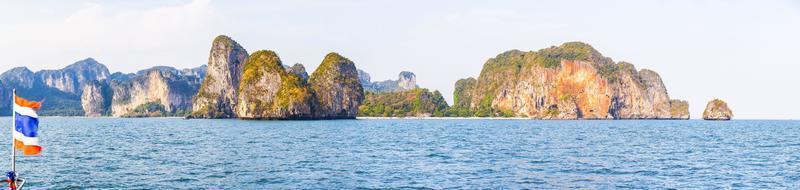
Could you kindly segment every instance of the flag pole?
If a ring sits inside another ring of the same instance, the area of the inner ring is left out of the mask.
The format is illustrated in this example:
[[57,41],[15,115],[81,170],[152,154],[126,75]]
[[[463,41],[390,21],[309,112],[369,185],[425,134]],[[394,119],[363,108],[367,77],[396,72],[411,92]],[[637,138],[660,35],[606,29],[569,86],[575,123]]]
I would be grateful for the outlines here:
[[11,153],[12,151],[11,158],[11,167],[14,177],[16,181],[15,164],[15,159],[16,155],[15,146],[15,140],[13,136],[15,129],[16,120],[15,122],[16,117],[13,108],[16,103],[15,104],[16,94],[16,89],[13,89],[12,106],[12,127],[11,129],[12,143]]

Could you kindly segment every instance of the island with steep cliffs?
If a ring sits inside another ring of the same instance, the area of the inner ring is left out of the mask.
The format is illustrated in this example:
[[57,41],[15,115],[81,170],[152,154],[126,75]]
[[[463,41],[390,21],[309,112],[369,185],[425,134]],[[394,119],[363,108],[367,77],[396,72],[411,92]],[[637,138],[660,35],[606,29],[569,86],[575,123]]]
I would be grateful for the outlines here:
[[703,113],[703,119],[706,120],[728,120],[732,119],[733,115],[733,114],[727,103],[725,101],[718,99],[713,99],[707,103],[707,105]]
[[455,82],[453,105],[448,105],[439,91],[420,87],[413,72],[401,71],[396,80],[372,81],[370,74],[357,68],[353,61],[337,53],[328,53],[313,73],[307,74],[304,64],[285,65],[276,51],[261,50],[250,53],[241,45],[228,36],[221,35],[212,40],[207,64],[196,68],[178,69],[166,66],[159,66],[132,73],[110,73],[104,65],[91,58],[76,62],[62,69],[33,72],[23,67],[14,68],[0,75],[0,114],[10,114],[10,89],[17,89],[19,94],[34,99],[46,99],[47,104],[40,113],[44,115],[69,116],[164,117],[266,119],[352,119],[358,117],[512,117],[536,119],[689,119],[688,102],[670,98],[658,72],[646,69],[637,70],[632,63],[614,61],[604,56],[587,43],[570,42],[536,51],[510,50],[486,61],[479,76],[462,79]]
[[537,51],[526,51],[513,50],[502,53],[486,62],[478,78],[462,79],[456,82],[454,94],[454,105],[449,113],[461,116],[496,117],[524,117],[538,119],[689,119],[687,102],[670,98],[660,77],[656,72],[645,69],[637,70],[632,64],[625,62],[614,62],[611,58],[605,57],[591,46],[581,42],[570,42]]
[[358,77],[358,71],[353,62],[337,53],[331,53],[327,54],[318,68],[311,75],[307,74],[303,65],[298,63],[291,66],[284,65],[276,52],[269,50],[260,50],[248,55],[244,48],[227,36],[219,36],[213,42],[209,57],[208,73],[193,102],[193,111],[188,117],[195,118],[229,118],[252,119],[354,119],[358,112],[358,107],[363,99],[363,90]]

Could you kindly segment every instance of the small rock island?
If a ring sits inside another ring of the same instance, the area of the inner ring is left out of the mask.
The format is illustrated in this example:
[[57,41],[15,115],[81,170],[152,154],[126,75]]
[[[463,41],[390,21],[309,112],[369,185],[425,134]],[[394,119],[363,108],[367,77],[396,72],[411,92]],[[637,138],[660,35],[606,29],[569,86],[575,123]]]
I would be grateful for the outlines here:
[[727,103],[722,100],[718,99],[714,99],[714,100],[709,101],[703,113],[703,119],[706,120],[730,120],[733,116],[731,109],[728,107]]

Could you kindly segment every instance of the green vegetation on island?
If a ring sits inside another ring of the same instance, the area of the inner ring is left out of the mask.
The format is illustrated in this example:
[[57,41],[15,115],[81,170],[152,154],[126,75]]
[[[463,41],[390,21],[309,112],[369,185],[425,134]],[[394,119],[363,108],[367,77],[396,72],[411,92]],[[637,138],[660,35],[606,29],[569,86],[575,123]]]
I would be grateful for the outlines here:
[[427,89],[423,88],[418,88],[410,90],[395,92],[375,93],[377,92],[367,92],[363,103],[359,108],[359,116],[364,117],[442,117],[447,116],[445,113],[449,107],[439,91],[435,91],[431,92]]

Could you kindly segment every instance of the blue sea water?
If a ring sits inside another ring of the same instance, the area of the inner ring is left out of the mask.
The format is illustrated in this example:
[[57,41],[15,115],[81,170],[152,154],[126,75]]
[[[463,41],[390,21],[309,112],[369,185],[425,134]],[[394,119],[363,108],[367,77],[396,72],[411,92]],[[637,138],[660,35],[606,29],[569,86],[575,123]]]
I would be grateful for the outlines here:
[[[110,118],[42,118],[40,132],[43,154],[37,157],[19,157],[17,168],[30,189],[363,189],[382,188],[399,189],[549,189],[579,188],[600,189],[783,189],[800,187],[800,121],[743,120],[723,122],[693,120],[687,121],[547,121],[525,120],[369,120],[291,121],[193,120],[169,118],[130,119]],[[0,144],[0,154],[9,155],[10,140]],[[1,162],[4,169],[10,167],[8,156]],[[0,137],[10,137],[9,130],[0,130]],[[0,118],[0,124],[10,124],[10,118]]]

